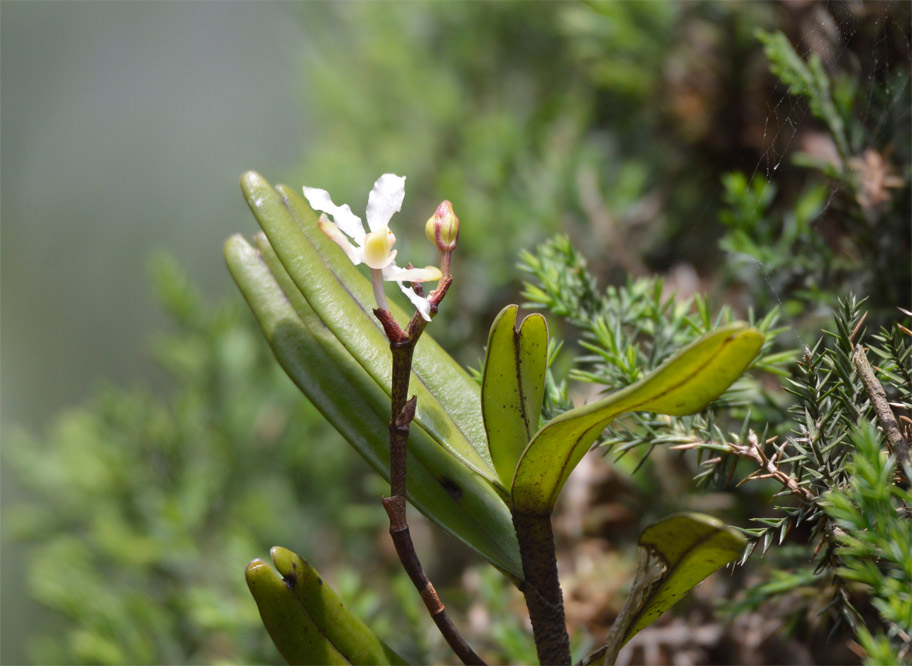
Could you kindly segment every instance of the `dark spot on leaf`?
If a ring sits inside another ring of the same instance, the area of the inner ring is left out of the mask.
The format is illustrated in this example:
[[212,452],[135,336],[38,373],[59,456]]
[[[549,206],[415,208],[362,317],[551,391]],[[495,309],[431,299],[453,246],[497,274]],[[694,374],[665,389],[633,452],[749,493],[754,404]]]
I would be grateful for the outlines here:
[[293,573],[289,573],[283,577],[284,582],[288,587],[293,588],[297,585],[297,574]]
[[292,568],[294,569],[298,568],[297,567],[296,561],[292,560]]
[[439,481],[448,494],[456,501],[460,500],[463,494],[462,488],[453,480],[447,477],[442,477]]
[[322,578],[318,577],[316,580],[318,585],[322,586],[323,585],[323,581]]

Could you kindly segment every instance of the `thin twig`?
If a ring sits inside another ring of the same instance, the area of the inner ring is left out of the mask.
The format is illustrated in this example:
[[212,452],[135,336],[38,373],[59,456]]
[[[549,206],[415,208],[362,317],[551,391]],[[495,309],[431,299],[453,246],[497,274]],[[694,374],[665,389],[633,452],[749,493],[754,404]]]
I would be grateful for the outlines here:
[[866,354],[861,345],[856,345],[853,357],[853,364],[866,391],[888,442],[899,464],[904,469],[910,464],[910,451],[909,442],[904,438],[889,404],[883,387],[874,374],[867,359]]
[[761,468],[744,479],[741,483],[754,479],[763,478],[773,478],[788,489],[791,493],[801,498],[807,502],[813,502],[817,499],[810,490],[800,485],[797,480],[785,472],[778,466],[777,461],[781,454],[781,450],[777,451],[772,458],[767,457],[754,430],[749,430],[747,446],[732,443],[729,445],[732,452],[742,457],[750,458],[756,461]]
[[[390,474],[391,496],[381,500],[390,520],[389,531],[401,563],[418,591],[428,611],[443,637],[464,664],[481,665],[485,663],[466,642],[447,613],[445,607],[423,568],[412,541],[406,515],[407,471],[407,444],[410,424],[415,414],[417,398],[406,399],[410,377],[414,348],[428,322],[416,311],[404,332],[388,310],[375,309],[374,313],[380,322],[390,342],[392,362],[390,441]],[[452,277],[446,274],[430,297],[431,317],[435,314],[452,281]]]
[[[794,478],[781,469],[778,465],[778,461],[782,454],[783,449],[778,449],[771,459],[766,455],[755,432],[750,429],[746,445],[732,442],[724,442],[727,451],[740,457],[751,459],[757,463],[759,469],[743,479],[736,486],[740,486],[748,481],[769,478],[775,479],[791,493],[808,502],[814,502],[816,498],[812,492],[803,486]],[[674,450],[687,450],[704,447],[708,443],[701,441],[692,441],[670,447]]]
[[[785,452],[785,447],[777,448],[772,457],[767,456],[754,430],[749,430],[746,444],[728,442],[724,444],[729,452],[735,455],[752,460],[758,465],[758,469],[740,481],[737,486],[754,480],[773,479],[784,487],[784,491],[799,497],[803,502],[818,505],[818,497],[809,489],[801,485],[798,481],[779,466],[779,461]],[[828,538],[836,538],[844,535],[844,531],[827,517],[823,517],[823,527]],[[698,440],[670,447],[676,450],[686,450],[702,447],[706,443]],[[764,443],[772,443],[772,439]]]
[[[485,663],[466,642],[449,616],[435,588],[424,570],[413,544],[406,516],[406,500],[403,486],[402,493],[381,499],[390,520],[389,531],[401,563],[418,591],[432,619],[443,637],[464,664],[481,665]],[[408,401],[396,421],[397,431],[407,441],[409,424],[414,415],[416,397]]]

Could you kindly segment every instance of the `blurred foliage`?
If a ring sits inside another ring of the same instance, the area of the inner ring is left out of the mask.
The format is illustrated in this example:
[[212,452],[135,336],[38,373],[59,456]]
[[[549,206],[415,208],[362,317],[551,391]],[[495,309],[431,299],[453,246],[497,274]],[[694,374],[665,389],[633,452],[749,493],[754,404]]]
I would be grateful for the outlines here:
[[[908,103],[910,84],[909,62],[891,67],[889,50],[883,53],[884,62],[863,60],[861,65],[835,59],[828,72],[818,52],[801,58],[784,33],[757,32],[772,71],[823,128],[805,132],[799,150],[790,155],[800,189],[793,186],[791,196],[778,197],[774,175],[786,156],[773,154],[774,162],[763,174],[756,168],[749,178],[744,172],[731,172],[723,178],[725,205],[719,217],[728,230],[720,246],[732,255],[732,273],[740,283],[749,287],[751,303],[760,305],[771,302],[770,290],[783,305],[788,316],[798,318],[807,311],[826,317],[838,298],[850,290],[868,295],[872,321],[879,322],[892,317],[892,307],[912,301],[912,286],[909,279],[909,260],[912,238],[909,178],[912,174],[912,154]],[[893,28],[885,24],[883,40],[889,39]],[[873,83],[862,87],[861,76],[868,76]],[[798,132],[789,117],[792,139]],[[876,113],[871,107],[880,103],[884,107]],[[869,71],[846,70],[853,65]]]
[[[910,469],[894,470],[874,425],[873,399],[864,390],[853,362],[856,344],[866,344],[894,409],[902,415],[912,408],[909,332],[896,321],[896,308],[912,300],[910,276],[910,135],[908,103],[909,73],[907,65],[890,67],[888,49],[885,61],[865,60],[852,71],[834,64],[828,70],[817,52],[801,58],[785,34],[757,31],[772,71],[795,97],[802,99],[823,129],[792,155],[792,163],[806,170],[796,197],[781,202],[775,212],[776,186],[773,176],[783,157],[763,174],[729,173],[723,180],[726,204],[719,217],[729,230],[720,243],[732,256],[732,274],[751,287],[751,302],[769,286],[792,322],[806,321],[809,312],[824,320],[832,309],[836,330],[805,350],[794,374],[783,387],[797,399],[783,419],[767,419],[760,437],[748,431],[749,416],[739,433],[703,432],[695,442],[700,451],[718,454],[702,478],[732,479],[739,459],[752,459],[757,468],[746,479],[771,479],[781,488],[769,501],[777,516],[755,519],[764,526],[747,531],[754,539],[743,559],[755,549],[781,545],[794,529],[808,546],[804,557],[781,553],[769,559],[774,580],[729,606],[734,614],[748,613],[775,598],[791,599],[785,622],[794,628],[806,612],[833,619],[831,637],[845,622],[866,654],[866,663],[900,663],[910,657],[910,574],[908,489]],[[884,326],[872,339],[865,340],[864,323]],[[864,309],[848,291],[853,289],[867,295]],[[871,113],[871,104],[884,104],[882,113]],[[880,619],[870,618],[872,606]],[[865,75],[870,85],[859,85]]]
[[[821,235],[811,225],[820,216],[828,202],[830,192],[826,184],[816,183],[807,186],[793,207],[783,212],[781,221],[775,220],[771,207],[777,187],[758,174],[750,182],[742,172],[733,172],[723,177],[726,208],[720,212],[720,220],[731,230],[720,241],[721,248],[732,253],[731,269],[741,282],[756,286],[758,306],[773,304],[784,295],[793,296],[783,303],[788,316],[797,317],[809,307],[832,305],[833,297],[831,276],[837,271],[844,279],[858,269],[857,262],[834,253]],[[817,282],[820,277],[831,278],[824,284]]]
[[842,159],[847,160],[850,150],[845,129],[846,119],[840,111],[851,113],[851,100],[844,100],[843,108],[838,110],[831,93],[830,78],[824,68],[822,59],[818,53],[811,53],[806,62],[796,53],[787,36],[780,32],[771,34],[758,29],[757,36],[763,45],[765,53],[770,62],[771,71],[788,87],[791,94],[801,96],[807,101],[812,115],[825,124]]
[[[154,356],[171,378],[171,396],[160,399],[145,389],[106,388],[79,407],[61,414],[41,438],[17,431],[4,442],[3,457],[27,492],[21,503],[4,509],[4,529],[14,537],[34,543],[25,573],[35,598],[57,612],[57,620],[32,637],[30,654],[37,663],[212,663],[230,661],[273,663],[279,658],[265,634],[237,567],[276,543],[297,542],[329,561],[338,549],[354,554],[370,543],[372,533],[359,529],[383,522],[379,509],[365,521],[357,492],[358,469],[352,466],[349,451],[275,364],[253,321],[235,300],[210,307],[168,255],[157,255],[151,265],[157,294],[172,322],[172,331],[154,338]],[[367,618],[378,612],[354,598],[349,602]],[[335,531],[345,529],[344,543]]]
[[[458,281],[433,333],[473,362],[494,313],[519,293],[513,265],[521,249],[530,280],[524,298],[553,313],[553,330],[569,344],[551,347],[546,416],[569,409],[568,372],[585,384],[613,389],[655,366],[671,350],[729,317],[728,302],[743,317],[752,305],[765,316],[751,317],[772,339],[785,321],[790,335],[812,339],[849,288],[869,296],[870,323],[886,324],[910,298],[909,3],[554,2],[502,3],[309,3],[290,6],[312,38],[302,56],[303,98],[310,138],[301,167],[288,182],[324,188],[361,211],[365,184],[387,170],[407,175],[409,192],[399,239],[405,256],[421,258],[408,244],[423,241],[422,225],[442,198],[450,199],[463,223],[454,271]],[[33,659],[45,663],[272,663],[277,660],[244,585],[239,564],[282,543],[322,563],[345,560],[332,581],[347,605],[407,659],[438,664],[446,654],[406,579],[378,564],[374,538],[386,522],[377,502],[384,484],[366,485],[348,449],[286,379],[238,301],[207,306],[170,259],[158,258],[152,274],[174,330],[155,339],[154,354],[171,379],[166,399],[144,389],[109,388],[58,417],[43,436],[5,431],[3,455],[28,493],[19,505],[4,508],[4,530],[31,544],[27,575],[33,595],[57,614],[33,636]],[[882,537],[902,528],[885,507],[903,500],[898,490],[870,489],[870,470],[882,475],[891,464],[873,451],[874,434],[849,422],[871,420],[854,378],[839,373],[839,347],[831,341],[814,348],[792,388],[802,395],[792,415],[777,381],[791,353],[767,345],[753,373],[708,412],[684,419],[629,416],[604,434],[619,453],[642,445],[707,443],[705,451],[668,462],[669,451],[620,459],[612,493],[636,493],[636,520],[732,495],[726,510],[734,519],[781,510],[753,536],[768,551],[763,579],[732,606],[741,615],[763,612],[776,597],[790,602],[776,630],[804,634],[835,589],[857,607],[858,585],[878,617],[866,616],[857,637],[875,664],[894,657],[902,624],[887,596],[907,575],[908,553],[893,553]],[[809,461],[806,477],[821,505],[777,504],[773,480],[731,488],[730,475],[750,474],[750,461],[734,464],[729,445],[743,443],[752,424],[797,444],[788,464],[807,462],[808,415],[814,410],[835,430],[831,475],[843,485],[819,484]],[[531,653],[503,580],[484,570],[477,590],[489,612],[473,631],[498,645],[481,644],[486,658],[527,662]],[[906,343],[894,326],[871,342],[881,379],[895,393],[911,383]],[[808,527],[831,519],[866,530],[858,543],[839,541]],[[590,612],[599,627],[620,596],[614,588]],[[436,552],[452,583],[462,564],[451,549]],[[694,476],[718,492],[703,497],[677,478]],[[596,590],[612,577],[603,573],[585,586]],[[837,337],[855,320],[843,313]],[[827,540],[815,560],[813,538]],[[641,279],[652,272],[667,273],[666,280]]]
[[[707,266],[716,232],[705,207],[730,159],[742,149],[737,108],[752,101],[742,95],[741,68],[751,53],[760,54],[750,30],[773,21],[772,6],[687,3],[539,3],[533,6],[509,3],[443,3],[422,6],[421,13],[408,4],[305,5],[300,14],[305,26],[319,26],[304,66],[308,82],[305,103],[309,118],[318,129],[296,181],[329,189],[357,209],[362,186],[384,170],[408,174],[410,198],[403,215],[422,223],[442,197],[450,199],[463,222],[457,263],[459,311],[481,312],[484,317],[447,319],[453,338],[477,340],[513,288],[511,266],[519,249],[531,247],[559,229],[572,234],[598,262],[598,274],[616,279],[685,261]],[[409,235],[402,227],[402,243],[421,236],[417,228]],[[702,214],[705,225],[684,222]],[[758,155],[748,148],[747,162]]]
[[[909,177],[908,64],[902,49],[909,9],[893,3],[864,8],[808,6],[789,13],[765,3],[538,3],[533,12],[509,2],[492,4],[439,3],[416,13],[408,4],[307,6],[300,19],[307,26],[320,25],[304,65],[308,83],[304,106],[318,131],[297,180],[341,193],[341,201],[363,195],[360,185],[385,169],[409,174],[410,201],[404,214],[422,222],[442,197],[450,198],[463,221],[459,257],[470,264],[461,274],[460,307],[486,315],[478,320],[448,320],[453,340],[476,340],[512,289],[510,266],[516,251],[533,246],[556,231],[564,231],[597,262],[597,276],[615,282],[688,263],[701,272],[724,267],[711,248],[721,231],[713,222],[715,208],[729,231],[721,246],[733,259],[732,286],[743,285],[742,307],[752,303],[766,311],[780,297],[790,318],[808,306],[833,306],[832,289],[874,293],[874,309],[909,299],[904,260],[909,248]],[[785,34],[757,28],[799,31],[811,47],[796,51]],[[789,187],[775,189],[774,175],[788,177]],[[492,227],[504,242],[489,242]],[[416,228],[403,242],[422,237]],[[788,153],[794,162],[779,170]],[[829,313],[817,307],[818,321]]]

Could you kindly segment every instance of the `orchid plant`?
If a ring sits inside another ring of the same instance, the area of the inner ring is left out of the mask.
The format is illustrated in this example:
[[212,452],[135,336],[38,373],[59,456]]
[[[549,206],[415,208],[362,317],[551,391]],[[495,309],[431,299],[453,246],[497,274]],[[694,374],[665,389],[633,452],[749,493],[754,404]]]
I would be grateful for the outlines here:
[[[463,663],[484,663],[458,631],[423,568],[411,540],[406,515],[407,502],[488,561],[524,593],[540,663],[569,664],[571,659],[551,524],[553,505],[573,470],[612,419],[635,410],[677,415],[697,412],[728,389],[756,357],[764,341],[763,334],[741,322],[720,326],[689,344],[648,375],[596,401],[571,409],[542,425],[542,404],[548,367],[547,321],[536,313],[518,321],[516,305],[507,306],[495,319],[488,340],[481,386],[424,332],[452,284],[451,257],[458,239],[459,222],[449,201],[443,201],[425,225],[425,233],[440,255],[440,267],[399,267],[390,220],[403,206],[405,177],[387,173],[377,179],[367,201],[367,231],[348,205],[337,206],[327,191],[305,186],[303,199],[292,188],[270,185],[262,176],[248,171],[240,180],[245,197],[262,229],[253,246],[237,234],[227,241],[224,252],[230,269],[282,367],[339,432],[390,482],[390,496],[382,499],[396,551],[439,630]],[[246,578],[272,640],[288,663],[404,663],[346,608],[309,564],[289,550],[275,547],[271,554],[277,573],[260,558],[250,562]],[[628,601],[601,648],[582,661],[612,663],[621,647],[710,573],[739,557],[746,541],[739,532],[703,514],[675,514],[647,528],[641,535],[638,569]],[[395,281],[415,308],[403,329],[406,314],[385,298],[384,281]],[[437,281],[436,289],[425,296],[422,284]],[[370,270],[370,281],[358,269],[363,262]]]

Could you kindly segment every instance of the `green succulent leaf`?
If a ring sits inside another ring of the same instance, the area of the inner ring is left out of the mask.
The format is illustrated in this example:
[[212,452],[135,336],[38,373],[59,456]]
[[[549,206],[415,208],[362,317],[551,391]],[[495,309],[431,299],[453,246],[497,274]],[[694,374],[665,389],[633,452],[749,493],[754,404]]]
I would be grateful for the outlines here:
[[672,415],[683,415],[699,411],[721,394],[740,376],[759,352],[764,340],[764,334],[740,321],[709,332],[680,351],[654,371],[635,383],[593,403],[570,410],[552,420],[536,433],[518,463],[512,486],[512,499],[515,511],[535,515],[549,515],[560,491],[570,474],[608,423],[623,413],[633,411],[648,411]]
[[606,648],[609,654],[608,664],[613,662],[620,648],[644,628],[653,622],[698,584],[721,567],[738,559],[743,551],[747,541],[744,535],[713,517],[697,513],[682,513],[667,517],[647,527],[640,536],[636,578],[626,603],[611,630]]
[[533,435],[538,429],[545,384],[548,334],[545,318],[538,314],[529,315],[517,326],[517,305],[509,305],[500,312],[491,327],[486,350],[481,393],[482,411],[491,459],[502,482],[509,488],[518,461]]
[[[231,273],[257,319],[277,359],[289,376],[324,416],[375,469],[388,479],[389,396],[363,369],[310,307],[282,266],[265,237],[258,234],[259,251],[236,234],[225,243],[225,257]],[[408,499],[414,506],[449,533],[473,549],[513,579],[522,580],[522,570],[516,539],[508,509],[492,486],[439,446],[420,423],[413,422],[409,439]]]
[[[284,186],[274,188],[259,174],[248,172],[242,176],[241,187],[249,205],[284,268],[317,316],[374,380],[389,394],[391,381],[391,357],[387,339],[371,311],[375,306],[370,282],[345,256],[341,249],[319,229],[315,213],[295,191]],[[480,412],[478,387],[465,371],[428,336],[424,334],[415,351],[410,392],[419,397],[415,421],[422,424],[440,445],[495,486],[501,486],[489,457]],[[392,313],[402,323],[408,318],[398,307],[391,306]]]
[[352,665],[405,664],[404,660],[386,645],[357,617],[350,612],[331,588],[308,563],[291,551],[280,547],[272,547],[271,556],[277,572],[261,559],[255,559],[247,566],[246,577],[248,587],[256,602],[265,627],[283,658],[290,664],[348,664]]

